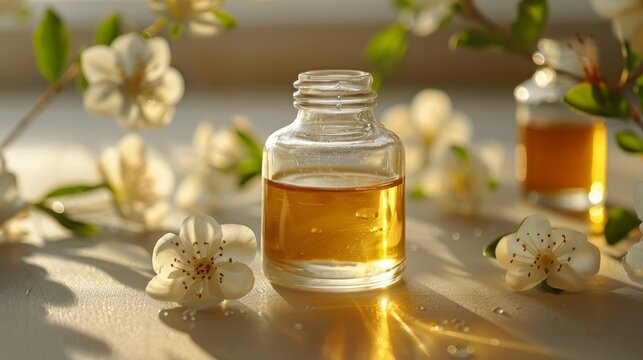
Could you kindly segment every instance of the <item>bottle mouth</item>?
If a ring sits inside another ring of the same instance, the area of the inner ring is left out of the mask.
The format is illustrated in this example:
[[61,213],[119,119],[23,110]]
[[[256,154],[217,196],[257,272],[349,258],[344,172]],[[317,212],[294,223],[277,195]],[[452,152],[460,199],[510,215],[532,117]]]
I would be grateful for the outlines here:
[[361,111],[371,109],[375,106],[377,94],[372,88],[373,79],[370,73],[356,70],[313,70],[299,74],[298,80],[293,83],[296,90],[293,95],[295,107],[301,109],[313,109],[329,111]]

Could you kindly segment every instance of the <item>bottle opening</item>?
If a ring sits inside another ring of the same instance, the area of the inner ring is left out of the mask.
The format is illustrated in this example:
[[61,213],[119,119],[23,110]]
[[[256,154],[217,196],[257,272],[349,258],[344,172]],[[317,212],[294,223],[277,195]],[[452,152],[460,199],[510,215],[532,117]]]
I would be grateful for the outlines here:
[[299,74],[298,80],[294,82],[294,87],[298,90],[293,94],[295,107],[301,109],[313,109],[325,111],[362,111],[374,108],[377,95],[372,88],[372,77],[370,73],[356,70],[313,70]]

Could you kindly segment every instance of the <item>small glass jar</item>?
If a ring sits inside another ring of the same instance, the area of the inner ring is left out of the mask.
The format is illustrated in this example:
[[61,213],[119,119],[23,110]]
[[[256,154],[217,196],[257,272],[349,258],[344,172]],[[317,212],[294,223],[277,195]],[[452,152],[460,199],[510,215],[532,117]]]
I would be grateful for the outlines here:
[[295,83],[294,104],[299,113],[292,123],[272,134],[266,142],[263,160],[262,260],[264,273],[271,282],[287,287],[330,292],[356,291],[385,287],[402,278],[405,260],[404,179],[404,149],[399,138],[376,121],[373,112],[377,95],[372,89],[372,76],[367,72],[348,70],[318,70],[301,73]]
[[579,211],[589,210],[590,221],[597,224],[603,222],[603,205],[605,197],[606,163],[606,128],[603,119],[573,111],[562,102],[565,92],[577,82],[566,75],[556,72],[554,68],[583,77],[577,57],[563,42],[543,38],[538,44],[538,50],[533,56],[534,62],[540,66],[531,78],[519,85],[514,92],[517,104],[516,118],[519,135],[519,142],[516,153],[516,174],[529,201],[564,210]]

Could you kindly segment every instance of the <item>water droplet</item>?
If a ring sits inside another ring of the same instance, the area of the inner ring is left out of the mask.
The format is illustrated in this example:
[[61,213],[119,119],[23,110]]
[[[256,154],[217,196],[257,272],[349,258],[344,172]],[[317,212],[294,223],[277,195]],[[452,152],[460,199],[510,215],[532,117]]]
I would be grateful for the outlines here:
[[342,104],[341,103],[337,103],[336,106],[337,110],[341,110]]
[[508,315],[505,310],[501,307],[496,307],[492,309],[493,312],[500,315]]
[[470,332],[470,327],[468,326],[463,326],[460,330],[463,332],[467,333]]
[[196,321],[196,316],[191,316],[190,319],[192,321]]
[[322,233],[322,229],[316,228],[312,228],[311,227],[310,232],[314,234],[317,233],[319,234]]
[[420,247],[416,244],[410,244],[409,247],[409,251],[414,252],[418,250],[419,248]]
[[472,357],[475,352],[475,348],[472,346],[451,345],[447,346],[447,352],[452,356],[456,358],[466,359]]
[[28,296],[29,296],[32,290],[33,289],[29,288],[25,291],[25,295]]
[[500,340],[496,338],[492,338],[491,340],[490,338],[489,344],[495,346],[496,346],[500,345]]
[[459,240],[461,236],[460,233],[453,233],[451,237],[453,241],[454,240]]
[[164,311],[163,314],[164,317],[166,317],[170,314],[166,311]]
[[187,315],[183,314],[185,315],[182,315],[182,320],[186,321],[188,319]]
[[482,229],[480,228],[475,228],[473,232],[474,236],[478,237],[482,235]]
[[441,332],[445,329],[441,326],[439,325],[435,325],[431,327],[431,330],[437,332]]
[[362,208],[358,210],[357,210],[355,214],[356,217],[361,219],[370,220],[377,218],[379,214],[378,210],[375,208]]
[[426,309],[424,306],[420,305],[421,306],[417,306],[416,309],[421,311],[425,311]]
[[299,323],[295,323],[293,326],[295,329],[296,330],[300,331],[303,330],[303,324]]
[[63,204],[59,201],[54,201],[51,206],[51,209],[55,212],[59,214],[62,214],[65,210],[65,208]]

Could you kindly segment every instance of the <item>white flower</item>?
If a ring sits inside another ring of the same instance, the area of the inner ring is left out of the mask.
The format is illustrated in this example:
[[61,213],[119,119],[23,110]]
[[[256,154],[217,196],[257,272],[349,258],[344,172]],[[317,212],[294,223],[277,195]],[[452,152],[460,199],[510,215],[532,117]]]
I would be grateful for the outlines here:
[[612,20],[616,33],[624,39],[630,41],[632,49],[639,54],[643,54],[643,0],[592,0],[592,5],[597,13],[602,16]]
[[[473,214],[495,190],[497,183],[497,172],[492,170],[491,161],[482,156],[489,152],[496,162],[501,162],[502,150],[493,149],[489,150],[483,148],[475,151],[463,145],[453,145],[440,151],[438,155],[425,172],[419,185],[425,194],[437,203],[444,212],[465,215]],[[500,151],[497,155],[491,151]]]
[[404,27],[418,36],[426,36],[436,31],[440,26],[444,19],[450,16],[453,11],[453,5],[458,0],[418,0],[412,2],[412,7],[400,10],[399,15],[399,21]]
[[15,175],[7,170],[5,164],[4,159],[0,155],[0,242],[11,241],[16,241],[23,237],[26,233],[23,229],[16,221],[20,214],[26,209],[26,205],[19,195],[16,178]]
[[247,132],[251,127],[248,120],[241,116],[236,116],[232,122],[232,126],[216,130],[210,122],[201,122],[195,131],[193,138],[193,149],[196,162],[192,167],[192,171],[186,176],[178,187],[175,199],[178,205],[185,209],[197,209],[203,211],[209,211],[215,208],[221,191],[236,181],[226,173],[234,169],[239,162],[244,159],[246,153],[236,133],[237,128]]
[[137,130],[149,127],[157,128],[165,126],[171,122],[175,111],[174,107],[182,97],[184,92],[184,83],[181,74],[170,66],[170,50],[167,41],[162,38],[153,38],[146,41],[137,33],[129,33],[120,36],[113,41],[111,46],[95,45],[82,52],[81,57],[82,70],[89,84],[84,94],[84,106],[87,111],[98,115],[116,117],[122,127],[128,130]]
[[148,0],[148,4],[151,10],[162,16],[170,18],[175,22],[179,24],[186,25],[192,34],[202,36],[207,36],[216,34],[219,30],[221,26],[214,12],[223,6],[223,0]]
[[581,289],[582,281],[596,274],[600,266],[600,254],[599,249],[588,241],[585,234],[569,229],[552,229],[549,220],[541,214],[534,214],[524,219],[517,232],[503,237],[499,242],[496,249],[496,257],[499,264],[507,270],[505,280],[512,289],[519,291],[530,289],[545,280],[549,286],[560,290],[576,291]]
[[454,143],[465,144],[469,142],[472,132],[470,121],[464,114],[454,111],[449,96],[442,91],[434,89],[426,89],[417,94],[413,99],[410,106],[398,105],[391,108],[384,114],[382,124],[397,134],[404,142],[407,155],[407,172],[412,173],[418,170],[424,163],[428,162],[429,151],[436,153],[439,149],[447,147]]
[[220,301],[240,298],[249,292],[254,286],[254,274],[248,266],[256,256],[256,239],[253,231],[244,225],[228,224],[220,225],[211,217],[201,214],[186,217],[181,226],[179,236],[169,233],[160,238],[153,251],[152,259],[154,271],[158,274],[147,285],[146,292],[154,299],[165,301],[174,301],[185,307],[200,309],[216,306]]
[[158,226],[169,210],[168,198],[173,188],[174,179],[172,171],[167,164],[157,157],[150,156],[142,139],[138,135],[131,134],[125,136],[119,143],[116,148],[108,148],[101,153],[99,164],[100,170],[105,180],[114,190],[114,200],[117,210],[124,218],[151,228]]
[[[640,240],[640,241],[632,246],[631,246],[623,260],[623,266],[631,279],[638,282],[643,282],[643,235]],[[634,193],[635,210],[639,218],[642,222],[639,226],[639,230],[643,234],[643,181],[636,183]]]

